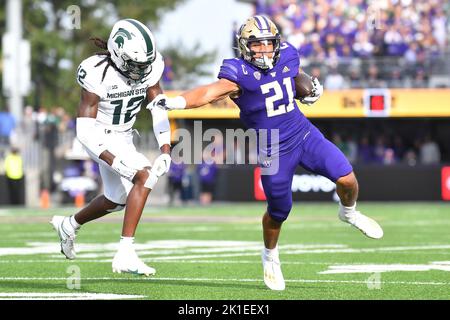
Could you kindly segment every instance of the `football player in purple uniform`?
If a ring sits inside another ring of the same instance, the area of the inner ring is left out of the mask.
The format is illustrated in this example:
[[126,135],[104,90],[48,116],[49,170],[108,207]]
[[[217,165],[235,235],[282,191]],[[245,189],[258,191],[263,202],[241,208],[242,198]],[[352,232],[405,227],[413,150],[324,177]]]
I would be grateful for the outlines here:
[[[240,58],[224,60],[218,76],[219,80],[213,83],[193,89],[173,98],[162,95],[157,96],[149,108],[176,109],[187,109],[200,107],[206,104],[228,97],[232,99],[240,109],[240,117],[247,128],[255,129],[257,133],[263,130],[278,130],[279,144],[275,154],[270,155],[277,158],[279,166],[275,173],[262,175],[262,182],[268,205],[262,220],[264,243],[265,247],[262,252],[262,258],[265,284],[272,290],[284,290],[285,284],[281,270],[277,244],[282,224],[287,219],[292,207],[292,197],[291,186],[295,170],[298,165],[312,172],[326,177],[336,183],[336,190],[340,199],[338,217],[343,221],[355,227],[370,238],[378,239],[383,236],[383,231],[376,221],[356,211],[356,202],[358,194],[358,183],[351,165],[342,152],[333,144],[303,115],[294,99],[296,95],[295,80],[299,73],[300,58],[297,50],[287,42],[281,42],[279,33],[274,23],[265,16],[255,16],[248,19],[241,27],[237,36]],[[311,94],[299,101],[309,105],[318,100],[324,90],[317,79],[313,79],[314,88]],[[266,162],[260,166],[267,166]]]

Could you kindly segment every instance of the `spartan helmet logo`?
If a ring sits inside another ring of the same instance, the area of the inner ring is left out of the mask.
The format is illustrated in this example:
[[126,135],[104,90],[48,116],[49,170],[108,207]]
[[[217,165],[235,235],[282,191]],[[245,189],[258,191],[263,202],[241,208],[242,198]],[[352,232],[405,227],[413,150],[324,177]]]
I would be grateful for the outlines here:
[[124,43],[124,41],[123,37],[119,35],[119,36],[116,37],[115,42],[116,44],[117,42],[118,48],[122,48]]
[[115,37],[114,42],[117,44],[118,48],[123,48],[124,42],[124,37],[125,37],[130,40],[131,38],[131,34],[126,30],[122,28],[119,28],[119,29],[113,37],[114,39]]

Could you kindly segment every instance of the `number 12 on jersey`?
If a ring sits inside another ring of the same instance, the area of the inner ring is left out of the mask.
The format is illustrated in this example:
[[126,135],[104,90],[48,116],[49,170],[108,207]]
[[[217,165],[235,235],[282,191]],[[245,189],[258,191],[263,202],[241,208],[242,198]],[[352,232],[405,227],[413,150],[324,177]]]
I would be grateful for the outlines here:
[[283,79],[283,84],[286,90],[288,97],[289,102],[287,106],[284,104],[279,104],[277,108],[275,108],[276,103],[284,98],[284,93],[282,88],[279,82],[277,81],[270,82],[260,86],[263,94],[268,94],[272,89],[274,93],[272,96],[266,97],[265,103],[266,103],[267,116],[271,117],[283,114],[292,111],[294,108],[294,96],[291,79],[292,78],[288,77]]
[[[133,118],[139,110],[140,105],[144,98],[144,96],[138,96],[130,99],[126,107],[127,112],[126,112],[123,123],[126,123],[133,119]],[[121,115],[122,113],[123,103],[123,99],[121,99],[117,100],[111,101],[111,104],[117,106],[114,108],[113,119],[113,125],[117,125],[120,124]]]

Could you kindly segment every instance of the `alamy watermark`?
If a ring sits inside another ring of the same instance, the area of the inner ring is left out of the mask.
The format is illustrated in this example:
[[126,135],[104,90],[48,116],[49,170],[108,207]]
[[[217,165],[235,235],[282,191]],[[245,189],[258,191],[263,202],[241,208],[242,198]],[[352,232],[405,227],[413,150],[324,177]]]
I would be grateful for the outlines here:
[[71,265],[67,267],[66,272],[66,273],[70,275],[67,277],[66,283],[66,287],[70,290],[77,290],[81,289],[81,271],[78,265]]
[[381,273],[377,272],[378,273],[373,273],[366,281],[367,288],[370,290],[380,290],[382,285],[381,277]]
[[366,13],[366,26],[368,30],[372,30],[376,29],[377,30],[382,29],[382,9],[379,1],[377,0],[372,0],[371,2],[370,0]]
[[67,7],[66,12],[67,15],[69,19],[68,25],[68,29],[81,29],[81,10],[79,6],[77,5],[71,5]]
[[174,146],[171,153],[173,162],[177,163],[192,164],[199,164],[203,163],[212,164],[245,164],[260,165],[262,169],[260,174],[267,175],[277,174],[279,167],[279,129],[226,129],[225,134],[217,128],[210,128],[204,131],[202,129],[202,121],[194,121],[194,128],[191,130],[180,128],[173,132],[173,136],[177,138],[178,142]]

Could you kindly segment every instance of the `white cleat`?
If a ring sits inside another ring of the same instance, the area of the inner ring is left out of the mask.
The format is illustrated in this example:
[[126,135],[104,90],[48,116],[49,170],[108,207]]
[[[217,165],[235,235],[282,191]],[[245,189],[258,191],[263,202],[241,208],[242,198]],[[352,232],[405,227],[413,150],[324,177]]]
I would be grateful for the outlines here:
[[354,211],[351,215],[345,215],[341,209],[339,212],[339,219],[344,222],[348,223],[361,231],[365,235],[370,238],[377,239],[381,239],[383,236],[383,230],[379,224],[374,220],[362,214],[358,211]]
[[112,262],[112,271],[115,273],[129,273],[139,275],[143,275],[148,276],[156,274],[156,270],[153,268],[146,265],[137,255],[134,249],[127,250],[119,249],[115,255]]
[[76,253],[74,247],[74,243],[76,236],[76,231],[72,230],[66,230],[63,225],[63,221],[71,217],[57,216],[53,216],[53,217],[50,223],[54,226],[53,227],[57,232],[60,239],[61,248],[61,252],[67,257],[65,258],[72,260],[76,258]]
[[265,255],[263,248],[262,256],[261,254],[264,273],[264,282],[269,289],[279,291],[285,290],[285,283],[283,275],[281,271],[281,264],[278,257],[273,257]]

